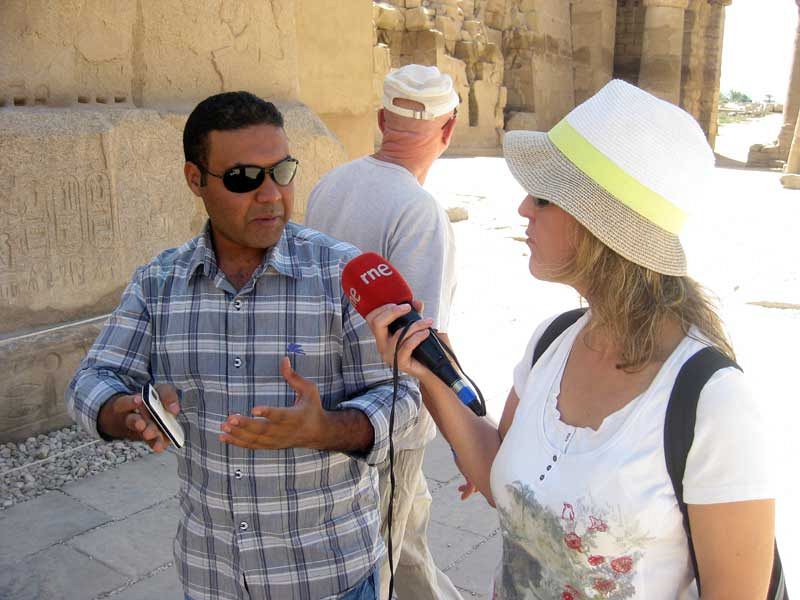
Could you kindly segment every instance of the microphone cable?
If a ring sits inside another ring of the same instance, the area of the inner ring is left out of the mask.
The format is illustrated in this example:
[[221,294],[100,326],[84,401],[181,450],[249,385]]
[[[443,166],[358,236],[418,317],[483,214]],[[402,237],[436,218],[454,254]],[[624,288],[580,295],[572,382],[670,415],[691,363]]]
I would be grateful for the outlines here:
[[[387,535],[388,557],[390,569],[390,576],[388,598],[392,600],[394,584],[394,568],[392,534],[394,492],[396,483],[394,469],[394,448],[393,435],[395,415],[395,406],[398,393],[399,380],[398,351],[405,341],[406,335],[413,322],[405,325],[401,330],[395,347],[393,359],[393,391],[389,421],[389,468],[390,490],[389,501],[387,511]],[[475,413],[479,418],[486,414],[485,400],[481,391],[471,378],[463,370],[456,356],[449,346],[439,338],[435,329],[429,328],[429,332],[438,340],[448,355],[455,363],[461,373],[466,377],[477,393],[482,415]]]

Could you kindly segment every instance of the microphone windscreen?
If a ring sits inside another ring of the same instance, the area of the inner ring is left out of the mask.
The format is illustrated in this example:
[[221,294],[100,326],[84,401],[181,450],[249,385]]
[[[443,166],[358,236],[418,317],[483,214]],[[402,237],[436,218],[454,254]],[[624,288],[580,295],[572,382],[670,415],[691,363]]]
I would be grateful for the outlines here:
[[377,253],[369,252],[356,257],[346,264],[342,273],[342,286],[351,303],[358,313],[365,316],[376,308],[388,303],[398,304],[405,302],[410,303],[413,297],[410,287],[394,266]]

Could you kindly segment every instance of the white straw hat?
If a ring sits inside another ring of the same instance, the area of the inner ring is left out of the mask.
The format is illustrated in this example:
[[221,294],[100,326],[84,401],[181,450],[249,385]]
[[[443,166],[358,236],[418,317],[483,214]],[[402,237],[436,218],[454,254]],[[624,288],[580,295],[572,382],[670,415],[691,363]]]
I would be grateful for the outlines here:
[[[418,119],[430,120],[453,111],[459,104],[459,97],[454,88],[452,79],[449,75],[441,73],[437,67],[410,64],[390,72],[384,79],[382,102],[384,109],[402,116]],[[405,99],[417,102],[424,106],[424,110],[414,110],[394,105],[394,99]]]
[[606,245],[628,260],[660,273],[677,276],[686,275],[686,258],[678,236],[686,217],[684,207],[690,206],[704,194],[714,163],[714,156],[701,129],[693,117],[679,108],[621,80],[613,80],[592,97],[574,109],[548,132],[510,131],[503,138],[504,156],[513,175],[529,194],[552,202],[570,214]]

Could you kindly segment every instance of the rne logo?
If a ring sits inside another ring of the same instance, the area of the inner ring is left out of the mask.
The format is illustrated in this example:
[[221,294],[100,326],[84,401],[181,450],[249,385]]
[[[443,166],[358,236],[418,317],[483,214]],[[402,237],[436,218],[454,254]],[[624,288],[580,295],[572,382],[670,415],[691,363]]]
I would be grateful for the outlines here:
[[360,278],[366,286],[380,277],[388,277],[394,274],[389,264],[381,263],[375,267],[371,268],[360,275]]

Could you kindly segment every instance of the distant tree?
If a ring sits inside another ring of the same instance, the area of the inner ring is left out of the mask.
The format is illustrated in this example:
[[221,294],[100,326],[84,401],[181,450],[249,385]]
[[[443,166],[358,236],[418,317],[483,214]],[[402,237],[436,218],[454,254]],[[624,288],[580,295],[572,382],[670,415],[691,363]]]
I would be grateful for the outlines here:
[[771,94],[766,94],[765,97],[765,103],[769,103],[768,104],[776,102],[775,101],[775,97]]
[[727,103],[731,102],[730,96],[726,93],[721,91],[719,99],[720,103]]
[[737,90],[731,89],[728,94],[729,101],[732,102],[743,103],[747,103],[752,102],[751,97],[744,93]]

